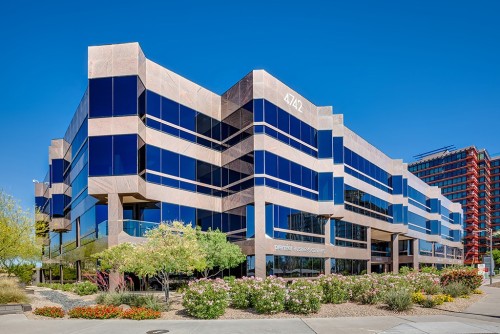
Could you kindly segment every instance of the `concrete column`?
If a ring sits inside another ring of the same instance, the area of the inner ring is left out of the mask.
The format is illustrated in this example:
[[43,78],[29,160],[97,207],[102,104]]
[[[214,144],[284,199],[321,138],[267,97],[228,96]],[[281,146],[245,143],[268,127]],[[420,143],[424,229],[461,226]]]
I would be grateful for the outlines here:
[[413,269],[415,270],[419,270],[419,250],[418,239],[413,239],[412,245],[413,251]]
[[[108,194],[108,248],[119,244],[119,235],[123,230],[123,205],[121,197],[117,194]],[[113,291],[117,288],[120,281],[120,274],[117,272],[110,272],[109,277],[109,291]]]
[[82,280],[81,271],[81,262],[82,261],[78,260],[75,265],[76,267],[76,277],[77,281],[81,281]]
[[367,274],[369,274],[372,272],[371,269],[372,262],[371,259],[371,237],[372,231],[371,227],[368,227],[367,230],[367,251],[368,255],[367,270]]
[[60,283],[63,284],[64,282],[63,266],[62,264],[59,265],[60,277]]
[[399,234],[396,233],[391,235],[392,245],[391,249],[392,259],[392,269],[393,273],[398,273],[399,271]]
[[[255,202],[255,277],[266,278],[266,252],[265,248],[266,240],[266,235],[265,231],[266,223],[265,202],[261,200],[258,200],[258,198],[263,198],[263,196],[258,197],[256,193],[255,197],[256,201]],[[263,192],[261,188],[255,191]]]
[[[325,247],[327,247],[332,244],[331,243],[330,237],[331,231],[331,227],[332,219],[328,218],[326,223],[325,224],[325,229],[324,227],[325,235]],[[326,258],[324,259],[325,263],[325,274],[330,274],[331,272],[331,260],[330,258]]]

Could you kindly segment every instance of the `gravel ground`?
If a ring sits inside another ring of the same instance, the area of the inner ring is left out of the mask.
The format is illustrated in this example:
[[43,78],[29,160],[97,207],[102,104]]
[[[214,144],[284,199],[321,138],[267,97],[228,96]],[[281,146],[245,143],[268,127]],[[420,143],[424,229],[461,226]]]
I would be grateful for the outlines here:
[[[58,291],[47,288],[36,287],[34,286],[29,288],[34,290],[34,294],[29,296],[31,305],[33,310],[40,307],[49,306],[57,306],[62,308],[67,311],[74,307],[80,306],[95,305],[95,301],[94,300],[96,295],[83,296],[79,296],[76,294],[70,292]],[[31,312],[25,312],[25,314],[28,318],[35,319],[51,319],[35,315]]]
[[[456,298],[452,303],[445,303],[435,308],[423,308],[416,304],[411,310],[404,312],[396,312],[388,310],[384,305],[365,305],[353,303],[336,304],[323,304],[319,312],[311,315],[299,315],[286,312],[272,315],[264,315],[258,314],[253,310],[243,310],[228,308],[225,313],[220,319],[269,319],[306,317],[319,318],[342,317],[377,316],[410,316],[447,314],[447,311],[456,312],[461,312],[474,303],[478,301],[486,295],[471,295],[470,298]],[[95,305],[95,295],[87,296],[79,296],[70,292],[56,291],[46,288],[42,288],[34,287],[35,293],[31,297],[31,303],[33,310],[38,307],[47,306],[60,306],[67,310],[76,306]],[[179,293],[171,292],[171,302],[169,311],[162,313],[162,319],[173,320],[189,320],[194,319],[187,314],[182,304],[182,297]],[[32,312],[25,312],[26,316],[31,319],[51,319],[34,315]]]
[[[376,316],[410,316],[447,314],[447,311],[456,312],[461,312],[474,303],[478,301],[486,295],[471,295],[470,298],[456,298],[452,303],[445,303],[435,308],[424,308],[416,304],[411,310],[404,312],[396,312],[388,310],[384,305],[364,305],[355,303],[333,304],[323,304],[319,312],[309,315],[298,315],[287,312],[271,315],[262,315],[257,313],[253,310],[243,310],[228,308],[225,313],[220,319],[269,319],[307,317],[318,318],[343,317]],[[162,319],[183,320],[194,319],[187,314],[181,303],[181,295],[174,293],[171,296],[171,302],[170,311],[162,313]]]

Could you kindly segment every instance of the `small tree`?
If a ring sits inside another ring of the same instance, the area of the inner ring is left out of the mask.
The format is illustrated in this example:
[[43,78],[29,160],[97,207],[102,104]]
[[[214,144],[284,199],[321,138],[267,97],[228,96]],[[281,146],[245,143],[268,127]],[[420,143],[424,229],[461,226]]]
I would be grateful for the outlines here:
[[27,264],[32,264],[41,259],[41,246],[37,244],[35,236],[35,223],[33,218],[30,213],[22,209],[18,203],[12,196],[0,191],[0,267],[2,267],[7,271],[8,275],[14,274]]
[[[134,254],[135,246],[130,243],[123,243],[118,245],[114,246],[103,251],[92,255],[93,258],[100,260],[100,265],[103,270],[109,270],[113,273],[118,273],[122,274],[127,271],[133,271],[129,269],[135,265]],[[117,288],[121,290],[124,288],[124,284],[120,284],[120,281]],[[109,279],[111,280],[111,275]]]
[[133,262],[131,265],[139,276],[145,276],[147,275],[155,277],[165,294],[165,298],[168,303],[169,297],[170,275],[175,274],[190,274],[196,270],[202,271],[206,267],[205,256],[198,242],[196,234],[196,230],[189,225],[185,225],[178,221],[170,223],[162,223],[157,228],[150,230],[146,233],[146,241],[136,246],[133,255]]
[[210,272],[216,268],[219,270],[210,276],[217,276],[222,270],[233,268],[245,261],[246,257],[242,252],[239,246],[228,242],[226,234],[217,229],[218,230],[210,230],[203,232],[199,229],[197,229],[197,237],[201,248],[205,255],[206,265],[205,269],[200,272],[205,278],[209,277]]
[[492,255],[493,253],[493,257],[495,265],[500,265],[500,249],[494,249]]

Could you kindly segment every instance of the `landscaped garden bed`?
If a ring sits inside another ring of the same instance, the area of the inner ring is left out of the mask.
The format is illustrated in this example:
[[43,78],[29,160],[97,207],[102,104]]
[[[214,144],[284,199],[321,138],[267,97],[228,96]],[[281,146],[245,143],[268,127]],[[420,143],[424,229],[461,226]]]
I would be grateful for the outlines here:
[[[92,318],[94,314],[109,316],[103,310],[112,310],[109,317],[141,320],[158,318],[177,320],[198,318],[205,319],[240,319],[314,317],[318,318],[335,317],[409,315],[432,315],[443,314],[448,311],[461,312],[483,297],[477,289],[482,284],[475,271],[467,268],[444,271],[440,275],[432,273],[406,272],[402,274],[369,275],[355,276],[327,275],[313,280],[301,279],[290,282],[274,277],[265,279],[249,278],[222,280],[210,280],[204,279],[192,282],[184,291],[171,293],[168,309],[163,302],[163,293],[102,293],[98,295],[80,297],[72,294],[75,301],[80,299],[85,307],[72,311],[74,307],[64,310],[66,319],[69,313],[79,317]],[[29,317],[46,318],[30,312]],[[97,309],[86,307],[95,304],[101,304]],[[42,291],[37,290],[34,296],[38,296]],[[39,301],[38,307],[44,306]]]

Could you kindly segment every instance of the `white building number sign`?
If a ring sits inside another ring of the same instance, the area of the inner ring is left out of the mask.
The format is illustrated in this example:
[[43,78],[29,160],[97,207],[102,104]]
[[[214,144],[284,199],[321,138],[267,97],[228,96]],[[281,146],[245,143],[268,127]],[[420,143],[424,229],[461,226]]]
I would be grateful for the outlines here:
[[293,95],[289,93],[287,93],[284,98],[284,100],[287,104],[291,106],[298,111],[302,113],[303,112],[302,110],[303,104],[302,106],[302,101],[298,99]]

